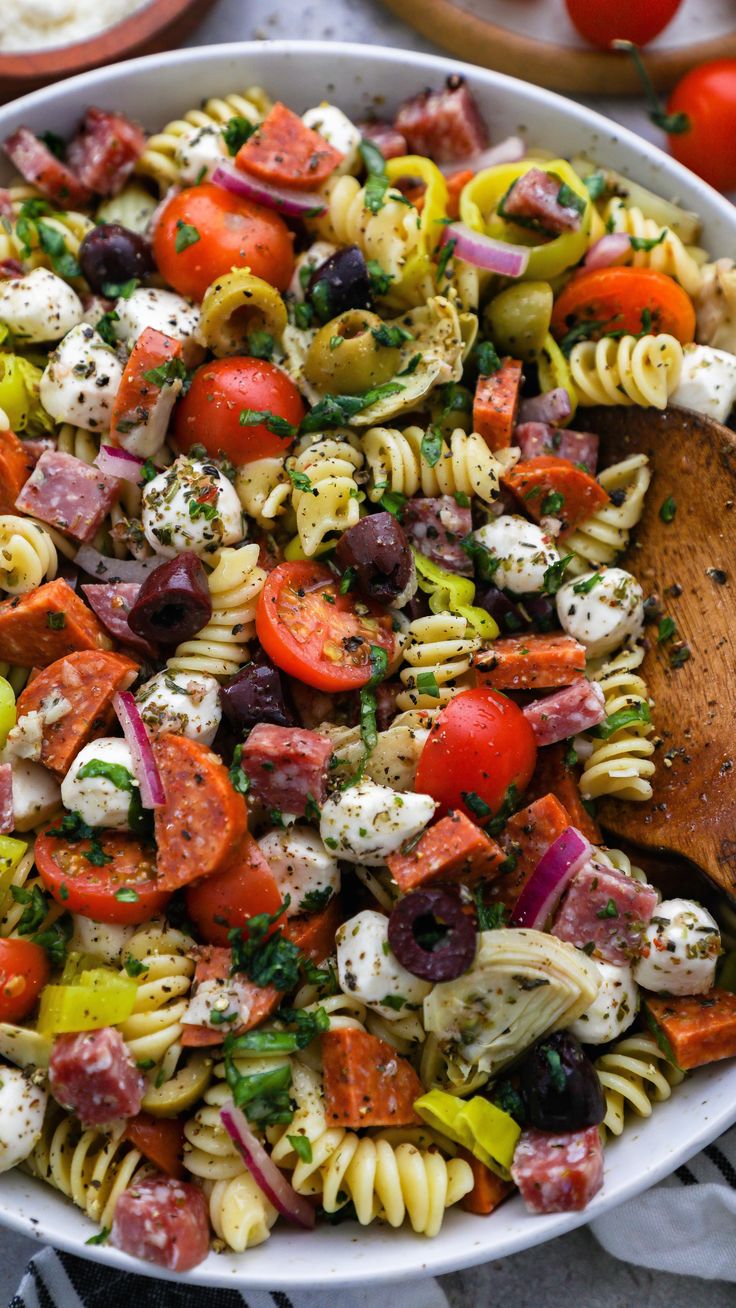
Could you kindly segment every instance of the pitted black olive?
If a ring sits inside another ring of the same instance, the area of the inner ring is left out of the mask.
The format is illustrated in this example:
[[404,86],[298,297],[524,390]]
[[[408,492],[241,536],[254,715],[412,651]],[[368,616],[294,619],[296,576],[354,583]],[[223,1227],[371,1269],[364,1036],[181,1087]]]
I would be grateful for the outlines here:
[[383,604],[392,604],[402,597],[410,598],[415,588],[415,567],[407,536],[398,521],[388,511],[364,517],[356,524],[344,532],[336,547],[336,561],[341,570],[353,569],[355,574],[355,588],[365,596]]
[[83,274],[93,291],[99,294],[114,294],[111,288],[119,286],[134,278],[142,279],[154,270],[154,262],[150,245],[144,237],[117,223],[96,225],[85,237],[80,246],[78,259]]
[[174,559],[165,561],[146,578],[128,617],[129,626],[138,635],[155,643],[176,645],[191,638],[209,622],[212,614],[212,606],[207,577],[202,563],[193,552],[185,551]]
[[527,1054],[519,1070],[520,1086],[526,1106],[530,1123],[539,1130],[551,1132],[573,1132],[597,1125],[603,1121],[606,1110],[605,1097],[597,1072],[576,1038],[568,1032],[557,1032],[538,1041]]
[[220,688],[220,700],[224,716],[235,730],[241,735],[260,722],[264,722],[286,727],[295,725],[295,719],[290,707],[280,671],[262,654],[257,659],[246,665]]
[[372,302],[369,276],[364,256],[358,246],[348,246],[339,250],[316,268],[309,279],[306,290],[306,300],[312,307],[318,320],[323,324],[350,309],[369,309]]
[[400,964],[414,975],[427,980],[437,982],[455,979],[467,970],[474,958],[476,947],[476,933],[472,918],[465,914],[459,900],[439,889],[428,888],[409,893],[396,904],[389,917],[388,932],[389,944]]

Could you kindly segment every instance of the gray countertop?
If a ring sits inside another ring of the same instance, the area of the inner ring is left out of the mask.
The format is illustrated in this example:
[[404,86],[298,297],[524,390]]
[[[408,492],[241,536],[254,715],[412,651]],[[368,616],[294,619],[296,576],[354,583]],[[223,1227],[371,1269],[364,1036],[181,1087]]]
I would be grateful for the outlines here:
[[[733,1308],[736,1293],[733,1285],[652,1272],[618,1262],[603,1252],[585,1227],[541,1247],[464,1272],[442,1277],[441,1282],[454,1308],[505,1303],[517,1308],[555,1308],[569,1302],[584,1308],[627,1308],[635,1302],[646,1303],[647,1308],[684,1308],[707,1303],[708,1308]],[[376,0],[246,0],[221,0],[187,44],[192,45],[239,39],[300,38],[327,41],[340,39],[442,53],[439,49],[396,19]],[[38,1249],[37,1242],[0,1230],[0,1303],[9,1304],[28,1258]],[[596,108],[653,140],[661,142],[661,135],[649,124],[641,104],[636,101],[598,100]]]

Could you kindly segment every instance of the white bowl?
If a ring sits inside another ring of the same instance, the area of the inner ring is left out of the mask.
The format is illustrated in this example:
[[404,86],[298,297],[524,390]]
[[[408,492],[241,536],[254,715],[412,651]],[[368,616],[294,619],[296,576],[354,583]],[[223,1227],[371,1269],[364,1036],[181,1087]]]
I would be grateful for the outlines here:
[[[259,83],[300,111],[326,97],[361,117],[371,107],[382,113],[425,85],[438,85],[451,70],[465,73],[489,123],[493,141],[515,132],[564,156],[581,150],[703,215],[704,244],[715,256],[731,252],[736,244],[736,208],[649,143],[595,113],[542,89],[496,73],[429,55],[346,44],[276,42],[235,44],[183,50],[97,70],[27,96],[0,110],[0,139],[22,123],[38,131],[70,133],[88,103],[125,111],[154,131],[201,99]],[[241,1255],[213,1255],[182,1280],[201,1285],[278,1288],[376,1284],[447,1272],[501,1257],[553,1238],[602,1214],[670,1173],[736,1121],[736,1064],[716,1064],[693,1075],[648,1120],[629,1124],[620,1140],[607,1147],[604,1189],[584,1212],[540,1218],[528,1215],[517,1197],[486,1219],[451,1210],[439,1236],[432,1241],[384,1227],[324,1226],[309,1235],[281,1225],[265,1245]],[[110,1248],[84,1245],[94,1228],[82,1214],[52,1189],[17,1172],[1,1177],[0,1221],[27,1235],[115,1267],[155,1276],[168,1274]]]

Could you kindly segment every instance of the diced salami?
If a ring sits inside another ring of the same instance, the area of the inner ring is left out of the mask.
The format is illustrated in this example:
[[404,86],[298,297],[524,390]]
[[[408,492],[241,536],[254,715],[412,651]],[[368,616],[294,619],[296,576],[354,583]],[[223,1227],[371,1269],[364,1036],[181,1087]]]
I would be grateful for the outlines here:
[[0,219],[4,218],[12,220],[13,216],[13,202],[8,188],[0,188]]
[[550,235],[556,235],[566,232],[579,231],[581,223],[581,210],[575,205],[559,198],[563,184],[560,179],[553,176],[542,169],[533,167],[514,182],[498,208],[503,216],[511,219],[518,218],[531,223]]
[[22,264],[17,260],[11,258],[0,261],[0,278],[7,280],[18,278],[24,275],[24,270]]
[[521,449],[521,459],[525,461],[543,455],[555,455],[582,466],[593,476],[596,472],[598,457],[599,437],[593,433],[572,431],[565,429],[557,429],[545,423],[533,421],[521,421],[515,428],[513,440]]
[[70,144],[67,153],[70,169],[89,190],[103,196],[118,194],[145,147],[146,137],[141,128],[122,114],[109,112],[95,107],[89,107],[77,134]]
[[0,768],[0,834],[10,834],[14,829],[13,787],[12,768],[11,763],[1,763]]
[[206,1198],[202,1190],[193,1184],[158,1173],[135,1182],[120,1195],[116,1203],[110,1239],[111,1245],[134,1257],[155,1263],[171,1271],[184,1272],[192,1269],[208,1257],[210,1233]]
[[460,811],[452,811],[423,833],[412,849],[406,853],[399,851],[387,857],[386,862],[394,880],[404,893],[439,882],[462,882],[469,886],[481,880],[487,882],[498,876],[506,857],[504,851],[479,827]]
[[604,693],[597,682],[590,682],[584,677],[580,677],[568,686],[550,695],[526,705],[523,709],[524,715],[534,731],[536,742],[539,747],[556,743],[598,725],[606,717]]
[[363,138],[372,142],[379,149],[385,160],[406,155],[408,151],[406,138],[390,123],[379,120],[361,122],[357,126]]
[[96,617],[64,580],[57,578],[22,596],[13,596],[0,603],[0,647],[9,662],[25,667],[43,667],[78,650],[109,649],[110,640]]
[[530,801],[551,793],[567,811],[571,822],[594,846],[604,843],[601,831],[582,803],[576,766],[568,759],[568,748],[560,742],[538,751],[535,770],[525,796]]
[[519,407],[519,423],[524,424],[534,422],[556,427],[571,417],[572,411],[570,397],[567,390],[563,387],[556,387],[549,391],[522,400]]
[[51,150],[27,128],[21,126],[4,141],[3,148],[6,154],[25,180],[38,188],[44,196],[64,209],[86,207],[92,202],[92,191],[76,177],[72,169],[54,155]]
[[472,560],[462,548],[460,542],[472,529],[471,509],[460,507],[452,496],[445,495],[437,498],[413,498],[407,501],[402,510],[401,522],[412,543],[420,553],[444,569],[466,576],[473,576]]
[[488,145],[488,132],[473,96],[468,88],[464,78],[458,75],[452,75],[447,78],[446,87],[439,91],[427,90],[405,101],[400,107],[394,121],[394,129],[403,135],[410,152],[429,156],[439,163],[461,160],[482,150]]
[[91,607],[110,634],[117,640],[149,659],[155,658],[157,652],[149,642],[132,631],[128,622],[128,616],[136,600],[142,584],[135,582],[117,582],[105,584],[82,584],[82,590]]
[[303,815],[307,808],[310,798],[320,805],[326,796],[327,764],[333,748],[328,738],[311,731],[262,723],[253,728],[243,748],[242,766],[251,783],[250,794],[268,808],[276,808],[285,813]]
[[118,1119],[133,1116],[139,1112],[146,1085],[144,1077],[135,1064],[119,1031],[112,1026],[57,1036],[54,1041],[49,1062],[49,1083],[53,1095],[62,1106],[74,1112],[84,1127],[109,1124]]
[[82,542],[88,542],[93,539],[110,510],[119,498],[121,486],[119,480],[69,454],[56,450],[50,450],[43,453],[16,500],[16,508],[60,530]]
[[153,750],[165,794],[165,804],[155,810],[155,833],[158,850],[157,861],[158,879],[161,889],[172,890],[220,870],[240,843],[247,826],[247,812],[243,796],[235,791],[226,768],[213,752],[200,742],[173,734],[166,734],[153,741]]
[[598,1126],[575,1132],[556,1134],[530,1129],[523,1131],[514,1153],[511,1174],[529,1211],[536,1214],[577,1211],[584,1209],[601,1188],[603,1183],[603,1149]]
[[394,1047],[383,1040],[363,1030],[352,1028],[331,1029],[322,1035],[321,1046],[324,1081],[324,1112],[329,1126],[342,1126],[354,1130],[366,1127],[417,1126],[422,1122],[414,1108],[414,1101],[422,1095],[423,1089],[416,1072],[407,1059],[399,1055]]
[[17,703],[18,725],[30,714],[38,714],[43,722],[39,761],[63,779],[77,753],[93,738],[106,732],[114,720],[113,697],[116,692],[126,690],[136,678],[138,669],[134,662],[123,655],[104,651],[79,651],[60,659],[38,673],[22,692]]
[[31,469],[35,466],[43,454],[56,448],[54,440],[50,438],[23,438],[22,443],[23,453],[25,454],[28,464]]
[[650,884],[638,882],[616,870],[607,868],[592,860],[573,878],[551,929],[552,934],[580,948],[594,947],[596,953],[606,961],[615,965],[627,964],[638,955],[643,933],[657,906],[657,892]]

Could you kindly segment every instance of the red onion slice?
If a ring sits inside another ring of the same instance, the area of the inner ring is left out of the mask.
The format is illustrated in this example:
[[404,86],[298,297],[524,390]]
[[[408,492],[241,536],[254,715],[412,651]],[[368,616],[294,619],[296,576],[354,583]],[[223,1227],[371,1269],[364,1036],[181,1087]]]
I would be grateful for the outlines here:
[[541,929],[561,897],[564,890],[571,879],[592,856],[592,846],[579,830],[571,826],[567,828],[549,847],[539,861],[531,877],[524,887],[512,912],[513,926]]
[[121,560],[104,555],[89,545],[84,544],[78,550],[74,560],[78,568],[96,580],[104,583],[122,581],[142,583],[149,574],[161,565],[161,556],[153,556],[147,559],[127,559]]
[[284,215],[293,217],[318,216],[324,213],[327,207],[323,198],[318,194],[273,186],[258,179],[243,171],[222,164],[217,167],[212,176],[212,182],[231,193],[277,210]]
[[515,136],[510,136],[503,141],[485,150],[464,158],[439,165],[441,172],[446,176],[461,171],[471,170],[476,173],[499,164],[511,163],[520,161],[524,156],[526,148],[522,138]]
[[119,479],[129,481],[137,484],[140,480],[141,470],[144,460],[120,447],[101,445],[95,460],[95,464],[101,471]]
[[522,400],[517,421],[517,425],[533,422],[547,424],[554,428],[571,417],[572,411],[570,397],[565,387],[558,387],[534,397]]
[[312,1229],[315,1224],[315,1212],[312,1206],[296,1192],[251,1130],[244,1114],[229,1100],[220,1108],[220,1115],[223,1125],[236,1146],[254,1180],[268,1200],[285,1219],[305,1229]]
[[444,227],[441,242],[442,246],[452,239],[455,243],[454,255],[466,262],[485,270],[513,278],[517,278],[524,274],[529,262],[531,249],[491,238],[474,230],[462,223],[455,223]]
[[622,263],[627,258],[631,251],[630,237],[624,233],[608,233],[602,237],[589,248],[583,260],[584,267],[589,270],[599,269]]
[[145,808],[161,807],[165,802],[165,794],[148,735],[137,705],[132,694],[128,690],[116,694],[113,699],[113,705],[121,725],[127,743],[131,751],[135,776],[139,783],[141,803]]

